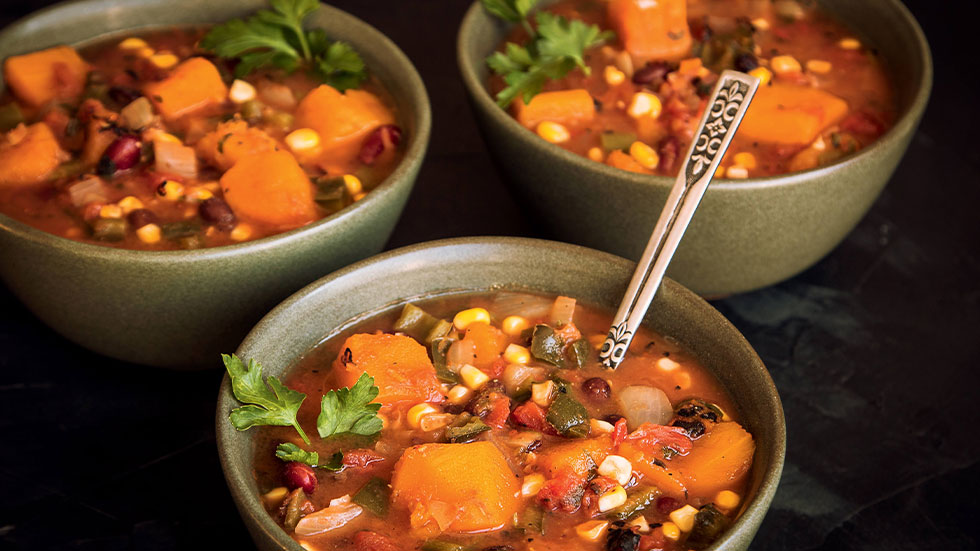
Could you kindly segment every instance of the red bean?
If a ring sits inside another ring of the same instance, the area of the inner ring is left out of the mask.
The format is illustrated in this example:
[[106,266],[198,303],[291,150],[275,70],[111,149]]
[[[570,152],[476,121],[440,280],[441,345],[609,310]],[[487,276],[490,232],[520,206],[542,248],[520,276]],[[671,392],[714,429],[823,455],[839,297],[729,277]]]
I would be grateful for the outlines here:
[[206,221],[213,224],[219,229],[224,231],[228,231],[234,228],[236,221],[236,217],[230,206],[222,199],[218,197],[212,197],[203,201],[199,207],[199,215]]
[[636,84],[647,84],[656,89],[664,79],[667,73],[671,72],[671,65],[663,61],[650,61],[646,65],[633,73],[632,81]]
[[610,396],[610,385],[603,378],[593,377],[583,382],[582,389],[586,397],[592,401],[599,402],[607,400]]
[[147,209],[137,209],[130,212],[127,218],[130,224],[133,228],[138,229],[151,223],[156,224],[158,223],[158,218],[154,212]]
[[681,506],[680,501],[674,498],[666,496],[661,496],[656,501],[656,506],[659,512],[663,514],[668,514]]
[[141,143],[135,136],[127,134],[119,137],[109,145],[105,152],[104,157],[113,163],[116,169],[121,170],[128,169],[136,165],[140,158],[141,152]]
[[663,172],[673,175],[674,166],[679,154],[680,144],[676,137],[672,136],[667,136],[658,143],[658,151],[660,159],[659,167]]
[[311,495],[317,487],[317,480],[315,472],[313,468],[305,464],[297,462],[290,462],[285,465],[284,472],[284,476],[287,486],[293,489],[298,488],[302,488],[307,495]]
[[378,157],[387,149],[397,147],[401,140],[401,129],[395,125],[384,125],[371,132],[364,140],[359,154],[359,158],[363,164],[372,165]]

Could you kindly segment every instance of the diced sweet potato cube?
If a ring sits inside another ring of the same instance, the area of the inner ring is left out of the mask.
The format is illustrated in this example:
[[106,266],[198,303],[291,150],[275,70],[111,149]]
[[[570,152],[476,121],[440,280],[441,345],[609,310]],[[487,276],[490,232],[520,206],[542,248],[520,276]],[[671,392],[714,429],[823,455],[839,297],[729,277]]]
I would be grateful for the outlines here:
[[[686,489],[680,475],[672,468],[672,464],[665,467],[658,465],[655,456],[642,450],[641,447],[627,441],[622,443],[619,448],[619,454],[630,461],[635,471],[643,475],[645,482],[655,485],[665,494],[675,497],[684,497]],[[660,462],[666,465],[664,461]]]
[[341,353],[333,364],[339,383],[345,386],[352,386],[363,372],[371,375],[380,391],[376,400],[388,409],[397,404],[440,403],[445,399],[434,368],[424,346],[408,336],[379,333],[373,334],[362,333],[350,336],[341,348]]
[[552,478],[564,470],[569,469],[577,475],[586,476],[593,469],[597,468],[611,451],[612,445],[611,440],[608,436],[595,438],[573,440],[542,448],[538,454],[537,466],[542,473]]
[[749,471],[754,456],[755,446],[752,436],[736,422],[724,422],[717,425],[695,442],[692,450],[686,455],[675,458],[672,462],[691,495],[704,497],[711,496],[724,489],[730,489],[740,484]]
[[328,85],[321,85],[307,94],[300,102],[295,112],[296,128],[312,128],[319,134],[322,154],[326,157],[340,158],[340,162],[356,157],[360,150],[363,141],[370,132],[382,125],[395,123],[394,115],[381,101],[378,97],[368,91],[351,89],[343,93]]
[[210,164],[224,170],[230,169],[239,159],[276,149],[277,141],[260,129],[249,126],[244,120],[231,120],[219,124],[215,130],[207,134],[198,141],[195,147],[198,154]]
[[40,183],[69,156],[61,148],[56,138],[47,125],[43,123],[37,123],[27,127],[21,125],[7,133],[0,143],[0,186],[20,186]]
[[225,199],[236,215],[243,219],[273,225],[280,229],[292,229],[313,221],[317,218],[311,182],[294,157],[288,152],[280,150],[260,153],[242,158],[220,178],[220,182]]
[[186,115],[219,105],[227,99],[228,89],[222,80],[218,69],[209,61],[201,57],[192,57],[180,63],[166,79],[148,84],[144,88],[144,93],[151,101],[157,110],[165,119],[172,120],[178,119]]
[[823,130],[840,120],[848,112],[848,105],[844,100],[828,92],[811,87],[774,83],[772,85],[760,87],[748,109],[738,131],[739,135],[761,142],[789,145],[806,145],[812,143]]
[[432,536],[443,532],[461,533],[494,530],[509,526],[521,503],[518,496],[521,485],[520,479],[509,467],[501,451],[492,443],[483,441],[463,444],[423,444],[407,449],[395,466],[392,482],[394,504],[409,510],[411,526],[418,532]]
[[585,88],[559,91],[543,92],[533,97],[529,103],[525,104],[522,98],[517,98],[513,103],[516,118],[524,126],[534,130],[541,122],[548,121],[559,123],[568,126],[575,126],[592,120],[595,115],[595,105],[592,97]]
[[497,328],[485,323],[473,323],[467,328],[464,340],[474,343],[474,366],[484,371],[490,371],[493,363],[500,358],[508,343],[506,336]]
[[74,49],[68,46],[59,46],[35,52],[7,58],[4,64],[4,79],[18,99],[36,108],[54,99],[70,99],[79,95],[84,88],[89,66]]
[[687,18],[687,0],[612,0],[607,5],[607,12],[611,25],[627,51],[640,59],[659,59],[674,60],[686,57],[690,54],[692,41]]

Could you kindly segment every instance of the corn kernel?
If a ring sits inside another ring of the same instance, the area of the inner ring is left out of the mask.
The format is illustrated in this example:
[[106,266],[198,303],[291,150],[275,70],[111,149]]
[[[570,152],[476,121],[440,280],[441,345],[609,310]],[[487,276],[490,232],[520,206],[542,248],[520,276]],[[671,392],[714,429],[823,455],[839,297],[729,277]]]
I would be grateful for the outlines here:
[[627,526],[636,527],[638,532],[645,534],[650,532],[651,528],[644,515],[638,515],[628,521]]
[[262,497],[267,507],[278,507],[289,493],[287,487],[277,487],[264,494]]
[[130,37],[123,40],[118,44],[118,47],[123,50],[139,50],[148,47],[148,43],[144,40],[139,38],[134,37]]
[[745,167],[741,166],[735,165],[728,167],[725,174],[727,178],[736,179],[744,179],[748,178],[748,171]]
[[255,99],[257,93],[255,87],[251,84],[243,80],[235,79],[230,87],[228,96],[231,101],[236,104],[241,104]]
[[213,193],[209,190],[203,187],[198,186],[187,189],[185,197],[188,199],[195,202],[202,202],[212,197],[213,197]]
[[419,428],[425,432],[430,432],[449,425],[457,416],[447,413],[429,413],[431,414],[423,415],[419,420]]
[[243,223],[239,223],[231,230],[230,235],[231,239],[237,241],[244,241],[250,238],[253,232],[252,227],[247,224]]
[[751,20],[751,24],[759,31],[765,31],[770,28],[770,24],[768,20],[762,17]]
[[559,123],[547,121],[539,123],[536,129],[537,134],[548,142],[557,144],[567,142],[570,138],[570,133],[566,127]]
[[182,144],[182,141],[174,135],[154,129],[152,129],[146,133],[150,139],[155,142],[158,141],[170,143],[178,143]]
[[829,61],[813,59],[806,62],[806,68],[808,72],[819,74],[826,74],[830,72],[832,68],[832,65]]
[[141,209],[144,207],[142,201],[137,198],[133,196],[127,196],[122,199],[117,203],[122,210],[124,214],[128,214],[134,210]]
[[663,371],[672,371],[680,367],[679,363],[669,358],[665,357],[660,357],[656,363],[657,367]]
[[167,69],[175,66],[179,62],[179,58],[175,55],[170,53],[158,53],[150,56],[149,58],[151,63],[157,67],[163,69]]
[[826,143],[821,135],[811,144],[811,147],[818,151],[822,151],[826,150]]
[[285,142],[294,153],[309,153],[314,152],[320,147],[320,136],[315,130],[307,128],[301,128],[289,133],[285,138]]
[[647,116],[654,118],[658,118],[662,110],[662,103],[658,96],[647,92],[639,92],[635,93],[627,110],[627,112],[631,117],[636,118]]
[[603,151],[600,147],[593,147],[588,150],[587,155],[589,159],[598,162],[603,162],[605,159],[605,155]]
[[524,331],[530,327],[530,323],[527,319],[520,316],[507,316],[501,323],[501,328],[504,333],[509,336],[519,336]]
[[590,434],[598,435],[611,433],[614,429],[614,426],[610,423],[599,419],[592,418],[590,421]]
[[802,68],[798,60],[791,56],[787,55],[774,56],[770,61],[770,65],[773,73],[777,75],[782,75],[797,74],[801,72]]
[[490,377],[482,371],[472,365],[466,364],[460,369],[459,374],[464,384],[473,391],[478,390],[484,386],[490,379]]
[[157,194],[163,198],[170,201],[177,201],[184,195],[184,186],[178,182],[171,180],[165,180],[157,189]]
[[854,38],[848,37],[849,38],[844,38],[839,41],[838,44],[839,47],[845,50],[855,50],[860,49],[861,45],[860,41]]
[[604,70],[604,80],[611,86],[616,86],[623,83],[625,80],[625,74],[613,65],[607,65]]
[[661,528],[665,537],[670,540],[676,541],[680,538],[681,532],[677,525],[672,522],[666,522],[662,524]]
[[695,515],[699,512],[696,508],[688,504],[671,512],[668,516],[674,524],[683,532],[690,532],[693,527]]
[[692,379],[690,374],[686,371],[682,371],[675,374],[673,378],[676,387],[679,387],[682,391],[690,387],[692,383]]
[[113,204],[109,204],[101,207],[99,214],[100,218],[122,218],[123,214],[123,209],[119,205]]
[[575,529],[579,537],[588,541],[599,541],[605,533],[609,525],[609,521],[595,520],[591,520],[577,525]]
[[427,403],[421,403],[414,406],[408,410],[406,421],[411,428],[420,428],[420,422],[422,417],[430,414],[439,413],[439,410]]
[[748,152],[740,152],[733,155],[733,160],[734,164],[743,167],[747,169],[755,169],[757,165],[756,157],[752,153]]
[[533,473],[524,477],[521,490],[521,495],[524,497],[533,497],[538,493],[545,482],[545,477],[539,473]]
[[659,154],[650,146],[640,141],[636,141],[631,144],[629,151],[631,157],[638,163],[645,168],[652,170],[658,166],[659,162]]
[[555,390],[555,385],[553,381],[549,380],[541,383],[534,383],[531,387],[532,391],[531,398],[532,402],[544,408],[548,407],[552,403]]
[[632,477],[632,463],[627,459],[619,455],[609,454],[598,467],[598,473],[603,476],[616,480],[621,485],[626,485]]
[[150,223],[141,227],[136,230],[137,237],[144,243],[151,244],[159,242],[161,238],[161,228],[156,224]]
[[504,359],[508,362],[514,364],[527,364],[530,360],[530,353],[528,349],[520,345],[514,344],[512,343],[507,346],[504,352]]
[[139,57],[144,58],[149,58],[153,56],[156,52],[153,48],[146,46],[148,47],[138,48],[135,52]]
[[456,329],[462,331],[464,330],[473,323],[485,323],[489,324],[491,320],[489,312],[486,309],[477,307],[460,311],[454,316],[453,323]]
[[454,405],[463,405],[467,403],[472,395],[472,391],[464,385],[456,385],[451,388],[447,394],[448,401]]
[[358,193],[357,193],[352,196],[352,200],[355,202],[362,200],[366,195],[366,193],[364,192],[360,192]]
[[348,192],[352,197],[363,192],[363,185],[360,179],[356,176],[352,174],[345,174],[343,177],[344,184]]
[[771,80],[772,76],[772,72],[765,67],[760,66],[753,69],[748,72],[748,74],[757,78],[760,80],[760,86],[767,85]]
[[735,508],[740,504],[741,498],[736,492],[729,490],[722,490],[716,495],[713,501],[721,510],[729,511]]
[[[616,487],[600,496],[598,502],[598,507],[600,512],[606,512],[616,508],[626,503],[627,499],[627,494],[625,490],[622,486],[617,485]],[[693,516],[692,518],[692,526],[693,524]]]

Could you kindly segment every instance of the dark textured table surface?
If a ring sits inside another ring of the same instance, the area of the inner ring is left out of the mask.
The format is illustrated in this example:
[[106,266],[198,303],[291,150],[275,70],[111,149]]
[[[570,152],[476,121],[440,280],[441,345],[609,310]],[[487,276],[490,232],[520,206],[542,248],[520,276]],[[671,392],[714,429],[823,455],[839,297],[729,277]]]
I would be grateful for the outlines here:
[[[788,451],[781,486],[752,549],[887,550],[977,550],[980,489],[980,348],[979,161],[974,87],[980,67],[968,40],[975,29],[953,1],[906,0],[931,41],[936,69],[933,97],[919,131],[895,176],[864,220],[833,253],[806,272],[777,286],[713,302],[749,339],[768,366],[781,394],[788,424]],[[174,372],[142,368],[103,358],[69,343],[42,325],[4,288],[0,286],[0,549],[248,549],[253,547],[232,503],[218,464],[213,429],[214,403],[222,371]],[[545,235],[521,211],[500,180],[475,127],[454,62],[455,32],[467,2],[455,0],[344,1],[333,2],[386,32],[416,64],[428,88],[434,111],[434,135],[418,183],[388,247],[459,235]],[[46,3],[36,1],[1,3],[0,26]]]

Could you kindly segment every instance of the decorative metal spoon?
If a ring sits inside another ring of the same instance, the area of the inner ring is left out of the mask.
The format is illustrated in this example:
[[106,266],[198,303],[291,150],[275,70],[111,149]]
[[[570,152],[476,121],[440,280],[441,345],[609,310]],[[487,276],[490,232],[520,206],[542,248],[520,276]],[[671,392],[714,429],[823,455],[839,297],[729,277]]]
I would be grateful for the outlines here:
[[668,265],[732,139],[759,85],[759,78],[735,71],[724,71],[717,82],[686,156],[686,160],[679,173],[610,328],[599,355],[600,362],[607,368],[615,369],[623,359],[632,339],[660,286]]

